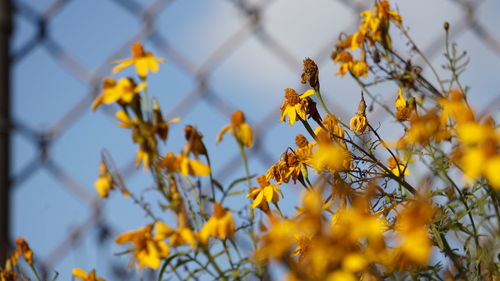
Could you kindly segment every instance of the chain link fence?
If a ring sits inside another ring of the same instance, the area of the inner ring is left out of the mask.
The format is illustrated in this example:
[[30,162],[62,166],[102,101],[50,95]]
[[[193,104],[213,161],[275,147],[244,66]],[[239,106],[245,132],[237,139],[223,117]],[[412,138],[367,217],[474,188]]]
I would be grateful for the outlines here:
[[[217,0],[207,1],[185,0],[89,0],[12,0],[13,35],[10,48],[11,102],[10,122],[2,121],[4,131],[10,127],[12,151],[10,186],[10,241],[22,235],[30,242],[37,258],[49,278],[59,271],[61,280],[69,280],[71,267],[98,268],[108,280],[124,280],[130,277],[125,269],[129,257],[113,257],[120,248],[113,248],[113,238],[120,232],[138,227],[142,218],[136,206],[123,204],[118,196],[107,201],[100,200],[92,187],[96,179],[101,147],[109,149],[127,180],[136,185],[144,185],[144,174],[133,166],[134,147],[125,132],[116,127],[112,107],[93,114],[89,105],[99,93],[102,79],[110,74],[112,60],[129,56],[129,47],[133,41],[140,41],[158,56],[166,58],[158,74],[150,78],[151,92],[157,97],[169,118],[182,117],[205,134],[205,139],[216,162],[215,177],[228,180],[242,174],[241,160],[236,151],[214,145],[215,135],[228,120],[233,110],[244,109],[255,131],[256,143],[250,154],[252,169],[262,172],[280,156],[286,144],[274,140],[286,137],[291,140],[300,129],[286,127],[277,121],[284,87],[303,88],[299,83],[303,57],[311,57],[318,63],[327,102],[340,117],[347,119],[354,113],[360,90],[350,81],[335,76],[336,69],[329,57],[340,32],[352,32],[357,26],[359,12],[369,7],[373,1],[330,0],[314,1],[284,0]],[[471,64],[466,81],[473,85],[472,92],[483,95],[476,100],[480,108],[498,113],[498,88],[496,84],[500,61],[500,33],[492,27],[500,25],[497,15],[500,10],[498,1],[444,1],[392,1],[399,9],[412,34],[435,63],[439,63],[444,41],[442,22],[450,20],[452,40],[459,42],[459,48],[470,50]],[[181,145],[180,124],[176,135],[172,130],[168,146],[170,151]],[[381,95],[385,101],[392,103],[393,95]],[[379,118],[377,112],[372,112],[372,118]]]

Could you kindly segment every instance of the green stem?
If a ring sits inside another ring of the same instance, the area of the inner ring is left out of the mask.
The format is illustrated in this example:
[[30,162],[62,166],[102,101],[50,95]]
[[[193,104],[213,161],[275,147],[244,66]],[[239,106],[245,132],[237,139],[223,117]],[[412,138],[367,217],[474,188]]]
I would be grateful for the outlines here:
[[326,104],[325,104],[320,91],[319,86],[316,90],[315,88],[316,95],[318,96],[318,99],[322,107],[325,111],[326,112],[332,117],[335,117],[335,115],[331,112],[329,110],[326,106]]
[[[143,105],[147,121],[151,121],[153,119],[152,116],[152,111],[150,105],[150,101],[148,92],[148,88],[147,83],[146,86],[143,91],[144,93]],[[146,84],[146,77],[141,77],[141,81]]]
[[305,178],[307,184],[309,185],[309,188],[313,189],[313,186],[308,177]]
[[224,251],[228,259],[228,261],[231,267],[231,269],[234,269],[234,264],[231,254],[230,255],[229,248],[227,246],[226,240],[223,240],[222,243],[223,243]]
[[305,128],[315,141],[317,141],[317,138],[313,130],[307,121],[303,120],[300,119],[300,120]]
[[244,164],[246,174],[248,186],[248,191],[250,191],[251,187],[251,180],[250,173],[247,156],[245,150],[244,145],[240,142],[238,140],[238,145],[240,149],[240,153]]
[[219,266],[213,257],[208,249],[204,244],[202,247],[203,254],[204,253],[208,260],[210,264],[211,264],[222,279],[223,280],[228,280]]
[[[210,167],[210,171],[209,176],[211,189],[212,195],[212,199],[215,203],[215,190],[213,182],[214,181],[213,178],[212,167],[208,153],[209,152],[206,152],[205,156],[207,161],[208,166]],[[204,148],[206,146],[203,144],[202,144]],[[207,151],[206,148],[205,149],[205,151]]]
[[468,205],[465,197],[458,186],[450,177],[447,173],[443,172],[444,177],[446,178],[455,189],[459,195],[460,199],[466,208],[469,219],[470,220],[474,235],[474,239],[476,247],[477,252],[480,248],[479,241],[477,228],[471,212],[472,212],[472,210]]
[[36,269],[33,264],[29,264],[30,267],[34,274],[37,281],[41,281],[41,279]]
[[[184,176],[183,174],[184,179],[188,182],[192,191],[192,194],[198,206],[199,210],[201,214],[205,215],[205,214],[202,201],[201,200],[201,188],[199,191],[200,194],[199,195],[196,191],[196,187],[189,178],[189,176],[188,175]],[[197,226],[196,220],[193,222],[196,224],[196,228]]]
[[278,211],[281,217],[285,217],[284,216],[277,202],[273,202],[274,205]]

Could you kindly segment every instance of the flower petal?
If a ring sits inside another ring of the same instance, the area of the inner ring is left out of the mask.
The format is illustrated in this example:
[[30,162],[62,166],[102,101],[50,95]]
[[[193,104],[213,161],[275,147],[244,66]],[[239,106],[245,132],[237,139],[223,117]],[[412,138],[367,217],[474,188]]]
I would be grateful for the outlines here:
[[114,64],[119,64],[113,68],[112,73],[115,74],[119,72],[125,68],[126,68],[134,64],[134,60],[130,59],[125,59],[127,60],[120,60],[112,62]]
[[302,99],[310,96],[315,94],[315,90],[311,89],[307,90],[304,94],[300,95],[301,100]]
[[73,268],[72,273],[73,276],[80,279],[85,280],[87,277],[87,273],[83,270],[79,268]]

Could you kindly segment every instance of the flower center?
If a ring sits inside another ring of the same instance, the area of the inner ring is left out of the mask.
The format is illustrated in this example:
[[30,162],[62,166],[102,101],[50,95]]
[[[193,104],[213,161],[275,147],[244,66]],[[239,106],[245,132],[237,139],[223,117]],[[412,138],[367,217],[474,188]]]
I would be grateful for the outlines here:
[[244,123],[245,123],[245,117],[243,112],[238,110],[233,113],[231,117],[231,123],[233,127],[237,127]]
[[300,96],[295,92],[296,91],[290,88],[286,88],[288,89],[285,89],[285,97],[286,101],[289,105],[293,106],[296,104],[300,103]]

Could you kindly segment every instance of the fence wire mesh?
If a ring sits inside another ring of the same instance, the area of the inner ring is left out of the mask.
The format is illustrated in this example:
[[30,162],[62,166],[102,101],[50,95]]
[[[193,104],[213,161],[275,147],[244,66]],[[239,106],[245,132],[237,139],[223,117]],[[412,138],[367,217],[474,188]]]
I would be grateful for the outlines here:
[[[303,57],[313,57],[319,65],[327,92],[331,89],[328,102],[339,115],[347,119],[354,111],[359,92],[351,83],[334,76],[336,71],[329,57],[340,32],[352,32],[357,25],[359,12],[369,7],[372,1],[329,0],[317,1],[269,0],[258,1],[244,0],[191,1],[157,0],[104,0],[98,1],[76,0],[13,0],[14,35],[10,52],[13,100],[10,126],[13,158],[11,171],[11,242],[18,236],[25,236],[38,255],[37,259],[50,277],[56,269],[62,274],[61,279],[66,280],[72,267],[99,266],[114,276],[110,280],[128,278],[123,268],[128,258],[113,262],[112,238],[120,232],[137,226],[140,216],[131,215],[122,208],[133,208],[116,202],[106,203],[96,196],[92,184],[97,175],[100,148],[109,148],[126,178],[137,183],[142,181],[142,172],[133,166],[134,149],[123,132],[112,128],[115,122],[112,108],[99,113],[91,113],[90,104],[99,93],[102,79],[110,74],[110,61],[127,56],[132,42],[141,41],[156,54],[167,59],[159,75],[151,77],[151,84],[159,83],[156,94],[170,118],[180,116],[198,126],[208,140],[214,140],[216,131],[226,123],[233,111],[239,109],[248,110],[249,119],[254,126],[257,141],[251,155],[254,167],[263,170],[279,157],[283,144],[273,144],[272,140],[281,135],[293,135],[277,122],[283,89],[289,87],[301,88],[298,82]],[[489,71],[482,77],[471,76],[470,82],[491,81],[479,89],[487,94],[477,101],[484,108],[498,111],[498,94],[494,88],[500,60],[500,34],[491,27],[500,25],[496,16],[500,7],[496,1],[416,1],[412,4],[394,1],[408,18],[417,38],[424,40],[423,51],[438,62],[443,45],[442,21],[450,20],[452,40],[464,43],[460,48],[487,54],[471,58],[471,74],[485,62],[497,64],[486,66]],[[236,153],[228,152],[217,165],[217,178],[230,178],[241,169],[241,161]],[[123,215],[115,219],[110,208]],[[213,151],[222,151],[214,146]]]

